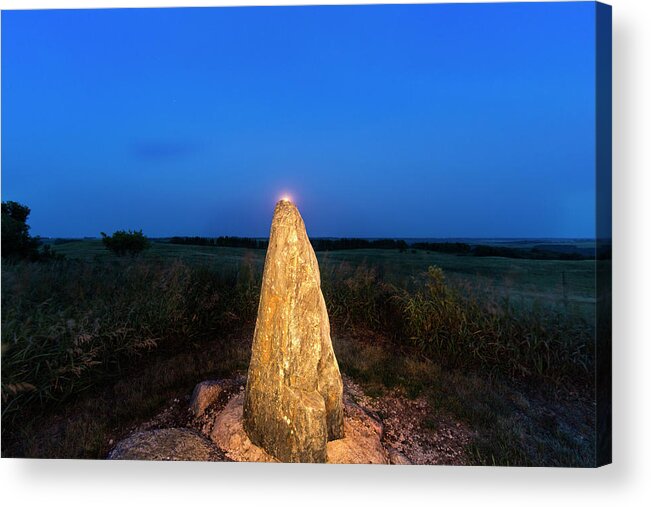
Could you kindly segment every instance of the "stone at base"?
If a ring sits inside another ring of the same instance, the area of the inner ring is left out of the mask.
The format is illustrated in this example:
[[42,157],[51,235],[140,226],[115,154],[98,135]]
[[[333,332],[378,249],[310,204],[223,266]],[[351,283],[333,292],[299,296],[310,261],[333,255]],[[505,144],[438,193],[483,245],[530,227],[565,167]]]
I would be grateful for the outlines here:
[[190,410],[194,417],[199,417],[203,415],[208,407],[216,402],[223,389],[219,382],[215,381],[205,381],[196,385],[193,392],[190,404]]
[[[387,453],[381,444],[377,423],[357,405],[347,401],[344,406],[344,438],[328,442],[326,447],[327,457],[327,463],[356,464],[389,464]],[[244,396],[241,394],[231,399],[221,412],[216,417],[211,436],[212,441],[224,451],[227,457],[235,461],[250,462],[279,462],[261,448],[253,444],[244,430],[242,423]]]
[[124,460],[187,461],[224,461],[224,455],[216,446],[201,434],[186,428],[171,428],[138,432],[119,442],[109,454],[107,459]]
[[221,412],[216,417],[212,432],[210,436],[212,441],[224,451],[227,457],[235,461],[254,462],[278,462],[275,458],[262,449],[251,442],[243,427],[243,414],[244,394],[239,394],[231,399]]

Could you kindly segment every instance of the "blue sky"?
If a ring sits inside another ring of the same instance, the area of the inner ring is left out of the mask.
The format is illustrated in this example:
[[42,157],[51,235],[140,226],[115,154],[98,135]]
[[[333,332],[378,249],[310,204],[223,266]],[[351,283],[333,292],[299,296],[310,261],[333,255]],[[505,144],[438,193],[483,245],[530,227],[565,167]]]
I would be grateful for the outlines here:
[[32,233],[44,236],[98,236],[100,231],[141,228],[148,235],[267,235],[275,201],[286,192],[298,203],[311,236],[408,237],[595,237],[595,6],[592,2],[453,5],[17,11],[2,11],[2,198],[30,205]]

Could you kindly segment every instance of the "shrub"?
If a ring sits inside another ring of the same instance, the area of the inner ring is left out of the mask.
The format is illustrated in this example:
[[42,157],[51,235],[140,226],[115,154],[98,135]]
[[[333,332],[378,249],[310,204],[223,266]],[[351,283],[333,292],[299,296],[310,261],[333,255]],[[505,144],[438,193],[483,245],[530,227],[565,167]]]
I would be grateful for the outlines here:
[[141,231],[126,231],[120,230],[115,232],[112,236],[109,236],[103,232],[101,233],[102,237],[102,241],[106,248],[119,256],[123,256],[127,254],[134,256],[151,246],[149,241]]

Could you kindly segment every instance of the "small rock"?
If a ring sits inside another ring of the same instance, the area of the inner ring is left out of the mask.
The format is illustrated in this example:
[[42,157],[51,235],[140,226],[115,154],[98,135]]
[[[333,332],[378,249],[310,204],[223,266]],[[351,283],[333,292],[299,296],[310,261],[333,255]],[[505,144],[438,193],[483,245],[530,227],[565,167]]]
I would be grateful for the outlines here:
[[204,381],[195,386],[190,404],[190,410],[195,417],[199,417],[203,415],[208,407],[217,401],[218,398],[222,391],[222,388],[219,382],[213,381]]

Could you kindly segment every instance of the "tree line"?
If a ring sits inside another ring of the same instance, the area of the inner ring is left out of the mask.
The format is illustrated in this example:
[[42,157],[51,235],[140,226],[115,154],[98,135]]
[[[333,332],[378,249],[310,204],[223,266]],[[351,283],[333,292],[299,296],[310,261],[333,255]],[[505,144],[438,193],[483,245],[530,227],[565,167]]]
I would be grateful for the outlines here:
[[[373,240],[358,238],[312,238],[310,241],[315,251],[345,250],[356,249],[393,249],[404,250],[408,248],[407,244],[404,240],[384,239]],[[227,247],[259,249],[267,249],[269,240],[252,238],[228,236],[222,236],[215,238],[192,236],[175,236],[168,239],[171,244]]]
[[[528,248],[490,245],[473,245],[462,242],[416,242],[410,245],[404,240],[399,239],[330,238],[310,238],[314,251],[352,250],[357,249],[393,249],[402,252],[408,249],[431,251],[451,254],[481,257],[501,257],[521,259],[554,260],[562,260],[611,259],[611,245],[602,245],[592,254],[580,251],[574,245],[540,245]],[[61,257],[47,245],[43,245],[40,238],[30,236],[27,222],[30,212],[29,207],[13,201],[2,202],[2,257],[8,259],[47,260]],[[213,238],[196,236],[175,236],[168,239],[170,244],[259,249],[267,249],[268,239],[227,236],[222,236]],[[151,244],[148,238],[140,231],[120,231],[115,232],[110,236],[102,232],[102,241],[106,248],[120,256],[128,254],[133,256],[149,248]]]
[[[469,255],[479,257],[500,257],[520,259],[549,260],[580,260],[595,259],[595,254],[587,254],[576,250],[575,246],[569,245],[562,249],[558,246],[551,247],[541,246],[536,246],[528,248],[518,247],[512,247],[489,245],[473,245],[461,242],[417,242],[412,245],[412,248],[423,250],[462,255]],[[610,251],[604,249],[599,254],[599,259],[610,259]]]
[[242,237],[226,236],[222,236],[214,238],[195,236],[191,237],[187,236],[175,236],[168,239],[171,244],[226,247],[246,248],[257,249],[266,249],[268,246],[268,240]]

